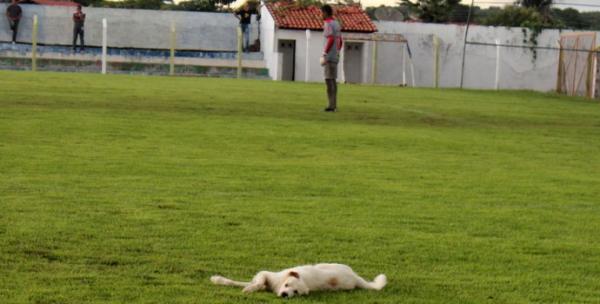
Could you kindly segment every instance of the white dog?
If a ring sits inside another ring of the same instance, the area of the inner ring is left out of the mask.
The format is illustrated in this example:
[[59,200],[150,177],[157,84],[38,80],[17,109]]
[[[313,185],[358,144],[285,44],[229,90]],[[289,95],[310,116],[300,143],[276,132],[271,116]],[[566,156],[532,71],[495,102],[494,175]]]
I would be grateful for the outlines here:
[[212,276],[211,281],[215,284],[220,285],[244,287],[243,291],[247,293],[264,290],[272,291],[281,297],[288,298],[298,295],[307,295],[310,291],[329,290],[349,290],[357,288],[376,290],[381,290],[387,283],[387,279],[385,275],[381,274],[376,277],[373,282],[368,282],[356,274],[349,266],[340,264],[318,264],[312,265],[300,266],[283,270],[278,272],[261,271],[255,275],[251,282],[240,282],[231,280],[221,276]]

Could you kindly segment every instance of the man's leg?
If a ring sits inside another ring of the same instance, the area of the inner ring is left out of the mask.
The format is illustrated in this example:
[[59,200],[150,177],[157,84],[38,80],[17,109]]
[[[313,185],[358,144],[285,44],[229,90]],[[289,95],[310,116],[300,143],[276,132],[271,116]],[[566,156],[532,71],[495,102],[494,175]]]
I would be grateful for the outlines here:
[[247,52],[249,47],[250,41],[250,25],[248,24],[245,25],[244,34],[244,48]]
[[328,105],[326,109],[327,109],[331,108],[329,107],[331,102],[330,103],[331,97],[331,90],[330,79],[325,79],[326,89],[327,97],[328,101]]
[[327,109],[336,109],[336,96],[335,98],[336,90],[336,80],[334,79],[326,79],[327,91],[328,101],[328,105]]
[[80,47],[81,51],[83,51],[85,47],[84,40],[84,29],[82,29],[84,28],[80,29]]
[[330,107],[334,109],[337,109],[337,79],[331,79],[332,83],[332,101]]
[[73,44],[72,42],[73,51],[76,51],[77,40],[78,34],[78,29],[75,27],[74,26],[73,33]]
[[335,111],[337,107],[337,63],[327,62],[324,67],[325,69],[324,77],[327,85],[328,105],[326,110],[331,111]]
[[15,43],[16,41],[18,29],[19,20],[11,20],[11,28],[13,32],[12,38],[12,42]]
[[242,50],[245,51],[246,49],[246,47],[244,43],[244,38],[246,30],[246,25],[242,23],[241,22],[240,26],[242,37],[241,36],[242,42]]

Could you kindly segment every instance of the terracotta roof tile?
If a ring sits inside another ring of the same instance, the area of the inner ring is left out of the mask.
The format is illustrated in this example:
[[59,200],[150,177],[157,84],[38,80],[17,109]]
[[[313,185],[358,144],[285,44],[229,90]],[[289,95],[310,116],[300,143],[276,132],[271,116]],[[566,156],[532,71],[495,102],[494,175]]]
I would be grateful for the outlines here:
[[[315,6],[300,7],[292,2],[276,2],[267,4],[267,8],[273,17],[278,28],[287,29],[301,29],[323,30],[323,20],[320,8]],[[338,5],[333,6],[334,12],[334,17],[339,21],[343,31],[348,32],[364,32],[369,33],[376,32],[377,28],[365,12],[357,5],[349,5],[347,6]]]

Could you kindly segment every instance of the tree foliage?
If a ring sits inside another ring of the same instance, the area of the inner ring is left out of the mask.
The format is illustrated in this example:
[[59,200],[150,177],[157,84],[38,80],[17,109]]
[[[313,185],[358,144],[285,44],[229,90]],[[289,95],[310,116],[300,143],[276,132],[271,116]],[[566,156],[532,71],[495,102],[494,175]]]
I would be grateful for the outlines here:
[[570,29],[585,29],[589,28],[591,24],[590,24],[589,20],[584,19],[580,13],[576,10],[572,8],[567,8],[563,10],[557,9],[553,9],[551,13],[552,13],[553,19],[560,21],[563,27]]
[[547,21],[551,21],[552,17],[551,12],[551,6],[553,2],[553,0],[518,0],[517,3],[522,7],[537,10],[546,20]]
[[528,8],[533,8],[539,10],[548,10],[551,6],[553,2],[553,0],[518,0],[517,2],[520,6]]
[[116,8],[139,9],[164,10],[202,11],[213,12],[224,8],[224,7],[232,2],[232,0],[190,0],[182,1],[177,4],[169,4],[162,1],[164,0],[125,0],[121,1],[99,0],[75,0],[85,6],[104,7]]
[[150,9],[157,10],[162,8],[163,4],[162,0],[125,0],[123,1],[103,1],[103,6],[106,7],[116,8],[141,9]]
[[539,44],[537,40],[543,29],[561,27],[561,24],[552,18],[550,18],[537,8],[533,7],[517,6],[506,6],[506,7],[489,16],[485,21],[485,25],[516,27],[522,27],[524,37],[522,42],[531,45],[531,49],[533,56],[533,62],[537,57],[537,51],[535,47]]
[[84,6],[98,7],[103,6],[103,0],[77,0],[73,1]]
[[175,5],[170,8],[173,10],[196,11],[200,11],[211,12],[217,10],[217,2],[213,0],[190,0],[188,1],[182,1]]
[[401,4],[406,6],[424,22],[439,23],[443,23],[450,22],[452,14],[457,7],[461,0],[418,0],[414,1],[408,0],[402,0]]
[[515,27],[550,27],[554,24],[548,22],[544,16],[536,9],[532,8],[517,6],[506,6],[505,8],[494,13],[484,20],[485,25]]
[[[561,9],[553,8],[546,12],[545,10],[552,1],[546,0],[530,0],[526,1],[516,1],[518,5],[514,5],[503,7],[490,7],[485,9],[475,6],[472,13],[472,23],[493,26],[524,27],[538,29],[549,28],[600,31],[600,12],[580,12],[572,8]],[[385,11],[393,12],[397,11],[402,13],[407,18],[410,12],[414,14],[414,6],[420,3],[410,2],[410,9],[406,4],[406,0],[395,6],[366,7],[366,11],[372,19],[379,20],[375,11],[386,9]],[[468,6],[459,4],[449,13],[447,22],[453,22],[460,23],[465,22],[468,14]]]
[[600,31],[600,12],[596,11],[597,12],[585,12],[580,14],[581,18],[585,23],[590,25],[582,29]]

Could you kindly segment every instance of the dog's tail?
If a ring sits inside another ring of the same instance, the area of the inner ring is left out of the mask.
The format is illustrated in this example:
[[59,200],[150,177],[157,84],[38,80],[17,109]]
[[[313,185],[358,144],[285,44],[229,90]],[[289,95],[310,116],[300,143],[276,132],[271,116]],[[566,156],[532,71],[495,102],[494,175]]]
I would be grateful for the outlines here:
[[242,287],[246,287],[251,284],[248,282],[244,282],[234,281],[230,279],[226,278],[222,276],[215,275],[210,278],[211,282],[217,285],[234,286]]
[[359,277],[358,287],[366,289],[380,290],[384,288],[386,286],[387,282],[387,277],[383,274],[381,274],[376,277],[375,278],[373,282],[368,282],[363,279]]
[[380,274],[373,280],[375,281],[371,283],[376,290],[380,290],[386,286],[387,282],[387,278],[384,274]]

